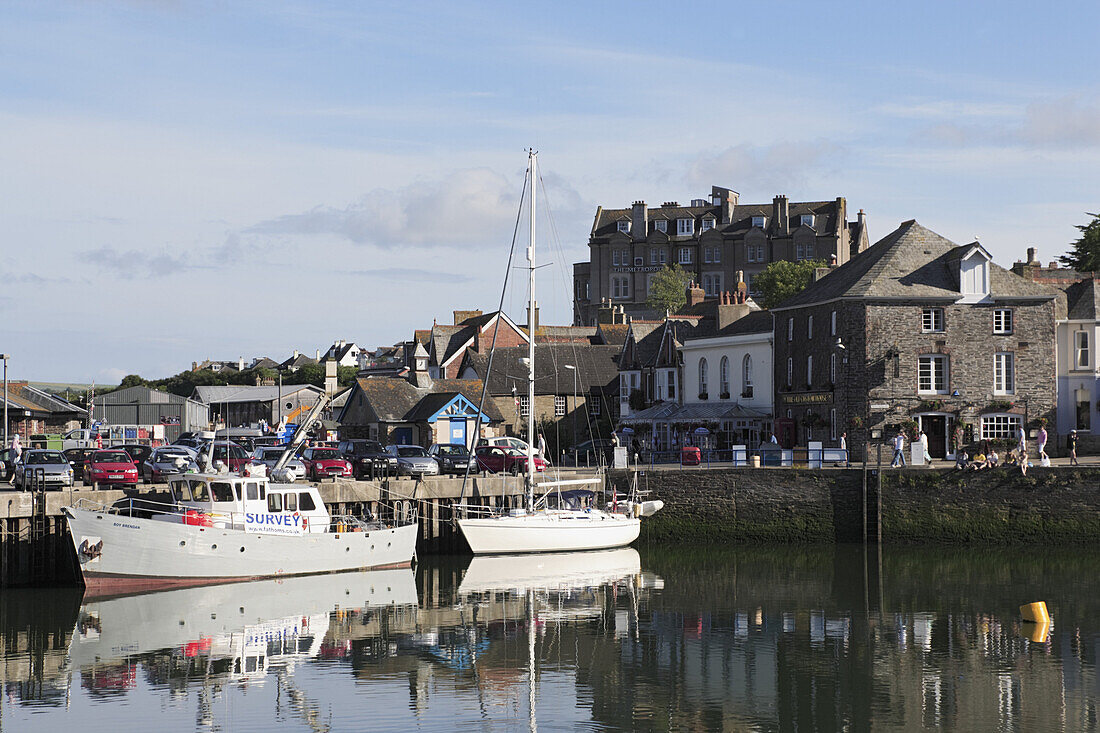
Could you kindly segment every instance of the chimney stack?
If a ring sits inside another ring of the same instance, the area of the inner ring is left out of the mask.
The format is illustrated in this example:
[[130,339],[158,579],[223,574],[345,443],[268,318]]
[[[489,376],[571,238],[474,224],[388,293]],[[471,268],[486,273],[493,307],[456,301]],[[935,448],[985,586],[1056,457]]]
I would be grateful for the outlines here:
[[632,239],[636,241],[644,241],[648,235],[648,225],[647,206],[644,201],[635,201],[632,206],[631,229]]
[[1037,248],[1033,247],[1029,247],[1027,250],[1027,264],[1030,266],[1034,266],[1038,267],[1042,265],[1041,264],[1038,259],[1037,254]]
[[686,290],[686,307],[693,307],[704,301],[706,292],[693,281],[691,281]]
[[191,371],[196,371],[198,368],[198,363],[193,361],[192,364]]
[[781,235],[785,235],[789,233],[789,201],[786,195],[778,195],[773,198],[773,220],[776,233]]
[[738,192],[732,190],[727,188],[716,186],[712,186],[712,192],[711,196],[713,205],[720,207],[720,225],[726,225],[732,222],[733,215],[733,211],[738,202],[739,196]]
[[238,369],[239,373],[244,371],[244,363],[243,356],[240,356],[238,360]]

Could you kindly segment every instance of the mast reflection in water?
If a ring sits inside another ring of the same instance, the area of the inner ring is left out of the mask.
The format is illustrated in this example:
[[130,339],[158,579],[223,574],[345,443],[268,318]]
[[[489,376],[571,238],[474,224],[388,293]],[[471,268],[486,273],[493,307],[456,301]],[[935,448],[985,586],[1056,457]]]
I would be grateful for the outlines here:
[[[1100,685],[1095,672],[1100,626],[1094,551],[1031,552],[932,548],[893,549],[756,547],[727,550],[625,550],[540,556],[427,559],[419,568],[254,582],[117,598],[83,599],[79,590],[5,591],[0,597],[2,648],[0,730],[57,730],[72,726],[91,733],[121,729],[212,730],[598,729],[603,730],[1096,730]],[[1055,620],[1051,629],[1035,629],[1016,620],[1019,604],[1045,599]]]

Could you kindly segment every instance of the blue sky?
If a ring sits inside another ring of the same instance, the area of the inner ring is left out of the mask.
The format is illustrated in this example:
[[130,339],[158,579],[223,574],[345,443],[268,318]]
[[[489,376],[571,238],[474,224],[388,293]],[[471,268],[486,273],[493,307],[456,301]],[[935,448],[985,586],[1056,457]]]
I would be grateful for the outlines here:
[[[1005,267],[1036,245],[1044,262],[1064,252],[1089,211],[1100,211],[1100,57],[1094,37],[1100,14],[1096,3],[736,3],[678,6],[650,3],[549,3],[99,2],[6,2],[0,8],[0,218],[4,223],[0,350],[12,353],[11,376],[42,381],[109,382],[131,372],[154,378],[180,372],[196,360],[311,353],[342,337],[369,348],[403,339],[457,309],[494,308],[499,292],[528,146],[538,147],[555,229],[541,221],[548,267],[539,287],[545,322],[569,322],[569,264],[588,258],[585,244],[595,207],[699,198],[714,184],[733,187],[746,202],[768,201],[779,192],[801,201],[847,197],[850,214],[865,208],[875,240],[910,217],[959,243],[979,239]],[[520,319],[524,293],[514,292],[505,306]]]

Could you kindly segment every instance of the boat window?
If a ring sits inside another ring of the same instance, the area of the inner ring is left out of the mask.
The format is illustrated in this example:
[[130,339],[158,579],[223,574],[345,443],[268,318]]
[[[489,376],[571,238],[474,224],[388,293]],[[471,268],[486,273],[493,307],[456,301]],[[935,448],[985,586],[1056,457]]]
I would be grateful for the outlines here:
[[302,493],[300,496],[300,500],[299,504],[301,511],[312,511],[316,510],[316,505],[312,496],[308,493]]
[[268,504],[268,512],[282,512],[282,494],[276,493],[270,493],[267,498]]
[[255,482],[248,482],[246,485],[246,498],[249,500],[257,500],[261,497],[259,495],[258,484]]
[[242,487],[241,483],[237,482],[233,484],[234,493],[237,501],[240,501],[242,498]]
[[259,487],[259,499],[263,501],[266,497],[266,486],[261,483]]
[[190,489],[186,481],[179,481],[175,482],[172,482],[172,491],[176,501],[191,501],[191,494]]
[[209,501],[209,496],[206,483],[200,480],[191,480],[191,491],[194,501],[201,502]]
[[297,512],[297,493],[287,493],[285,496],[285,510],[289,512]]
[[212,482],[210,485],[214,497],[214,501],[219,502],[230,502],[234,501],[234,497],[231,483],[225,482]]

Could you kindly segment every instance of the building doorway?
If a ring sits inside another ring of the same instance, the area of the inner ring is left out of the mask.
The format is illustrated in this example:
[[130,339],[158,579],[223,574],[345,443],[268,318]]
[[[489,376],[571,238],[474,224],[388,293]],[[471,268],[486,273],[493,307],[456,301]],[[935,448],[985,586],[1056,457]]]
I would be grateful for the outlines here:
[[933,458],[942,460],[951,457],[952,452],[949,445],[950,426],[948,416],[940,414],[917,415],[920,426],[928,438],[928,451]]

